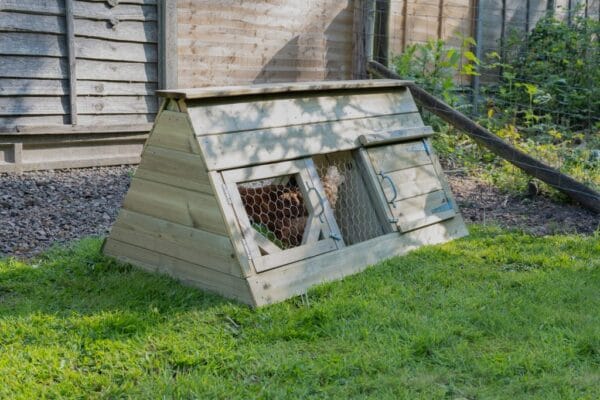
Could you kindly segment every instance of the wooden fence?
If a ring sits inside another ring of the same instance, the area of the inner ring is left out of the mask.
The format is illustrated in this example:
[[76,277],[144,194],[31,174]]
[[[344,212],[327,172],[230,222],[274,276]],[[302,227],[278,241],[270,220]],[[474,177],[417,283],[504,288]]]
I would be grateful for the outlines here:
[[158,102],[153,92],[158,88],[158,8],[155,0],[93,1],[58,0],[3,0],[0,4],[0,125],[0,171],[126,163],[137,162],[147,132],[158,108]]
[[371,16],[360,8],[364,0],[0,0],[0,172],[37,169],[136,163],[158,107],[153,91],[158,88],[213,86],[265,82],[350,79],[356,66],[357,17],[374,20],[374,35],[388,38],[387,56],[400,53],[408,44],[438,37],[457,44],[457,34],[480,38],[482,52],[497,48],[512,29],[529,30],[550,8],[567,19],[574,17],[576,8],[580,14],[599,15],[600,0],[377,0]]

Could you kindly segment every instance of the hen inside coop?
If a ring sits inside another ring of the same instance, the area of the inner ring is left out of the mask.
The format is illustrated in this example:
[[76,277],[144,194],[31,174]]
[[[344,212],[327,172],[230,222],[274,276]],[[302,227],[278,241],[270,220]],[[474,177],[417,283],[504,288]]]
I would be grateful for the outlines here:
[[377,215],[376,207],[367,188],[365,181],[353,152],[347,151],[321,155],[313,157],[317,170],[341,233],[346,245],[350,245],[372,239],[385,234],[383,226]]
[[[302,192],[294,175],[285,176],[246,182],[238,183],[238,190],[250,223],[253,229],[276,246],[282,250],[296,247],[309,240],[310,228],[306,230],[309,217],[309,212],[304,201]],[[265,254],[267,249],[261,248],[261,253]]]

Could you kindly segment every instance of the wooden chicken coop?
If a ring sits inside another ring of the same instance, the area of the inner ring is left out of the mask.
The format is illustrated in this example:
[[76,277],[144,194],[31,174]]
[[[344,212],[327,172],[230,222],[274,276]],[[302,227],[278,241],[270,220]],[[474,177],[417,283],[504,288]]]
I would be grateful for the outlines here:
[[426,244],[439,243],[466,235],[467,231],[430,143],[431,128],[424,125],[410,92],[400,80],[294,83],[163,91],[159,93],[166,99],[143,150],[141,161],[119,215],[104,246],[104,253],[148,270],[169,274],[185,283],[257,306],[273,303],[305,292],[311,286],[355,273],[375,263]]

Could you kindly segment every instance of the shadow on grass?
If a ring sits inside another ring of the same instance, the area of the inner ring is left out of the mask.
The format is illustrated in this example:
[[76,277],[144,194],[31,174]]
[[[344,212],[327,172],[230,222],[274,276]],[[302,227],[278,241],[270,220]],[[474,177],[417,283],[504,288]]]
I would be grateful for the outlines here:
[[73,243],[69,248],[53,248],[35,260],[26,263],[10,259],[0,260],[0,319],[15,318],[30,318],[42,321],[61,319],[72,321],[73,328],[83,329],[93,336],[103,337],[116,334],[130,336],[183,313],[203,313],[238,304],[215,295],[184,286],[166,276],[151,274],[106,257],[100,253],[101,239],[89,238]]

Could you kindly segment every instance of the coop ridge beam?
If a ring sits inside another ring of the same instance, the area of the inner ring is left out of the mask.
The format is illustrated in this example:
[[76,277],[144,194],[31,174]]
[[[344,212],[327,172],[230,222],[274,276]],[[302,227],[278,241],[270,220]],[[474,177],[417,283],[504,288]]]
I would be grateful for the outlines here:
[[[519,168],[531,176],[540,180],[555,188],[594,212],[600,213],[600,193],[532,157],[512,146],[477,123],[427,92],[412,82],[407,84],[413,97],[418,104],[456,128],[464,132],[478,143],[497,155]],[[388,79],[402,79],[399,75],[381,64],[371,60],[368,65],[368,71]]]

